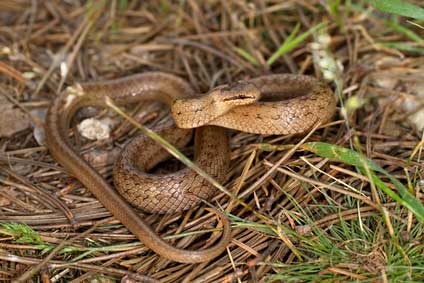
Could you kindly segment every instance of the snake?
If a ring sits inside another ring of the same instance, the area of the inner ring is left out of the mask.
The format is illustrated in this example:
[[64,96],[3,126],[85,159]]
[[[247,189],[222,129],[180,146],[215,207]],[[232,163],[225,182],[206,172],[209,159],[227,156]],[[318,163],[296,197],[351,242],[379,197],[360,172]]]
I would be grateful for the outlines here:
[[222,234],[219,241],[213,246],[199,250],[190,250],[174,247],[159,236],[147,222],[137,212],[134,207],[149,213],[178,213],[214,196],[218,191],[202,177],[187,167],[169,174],[153,174],[149,172],[169,154],[153,141],[142,135],[133,139],[122,151],[113,169],[113,182],[116,188],[108,182],[87,162],[83,159],[69,138],[69,128],[76,113],[83,107],[107,107],[106,97],[112,99],[116,105],[128,105],[144,100],[160,101],[168,106],[176,126],[159,130],[160,134],[171,143],[180,149],[190,140],[192,129],[196,128],[194,136],[194,163],[219,182],[224,182],[230,162],[229,137],[226,128],[255,134],[270,135],[282,135],[304,133],[318,124],[330,120],[335,111],[336,101],[331,89],[326,83],[311,76],[296,74],[274,74],[238,81],[213,88],[205,94],[198,94],[184,79],[169,73],[151,71],[111,80],[81,83],[75,86],[73,91],[64,91],[54,99],[47,113],[45,124],[46,145],[52,157],[85,186],[110,213],[118,220],[146,246],[162,257],[176,262],[189,263],[205,262],[213,259],[225,251],[231,240],[231,225],[225,214],[212,207],[212,211],[218,215],[222,226]]

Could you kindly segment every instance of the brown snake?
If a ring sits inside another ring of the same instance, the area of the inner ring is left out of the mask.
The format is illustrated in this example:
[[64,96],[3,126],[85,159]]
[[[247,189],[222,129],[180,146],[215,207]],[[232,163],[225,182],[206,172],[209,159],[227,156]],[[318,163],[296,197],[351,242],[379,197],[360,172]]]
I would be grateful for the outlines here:
[[[71,95],[67,92],[55,99],[48,112],[45,128],[47,145],[53,157],[73,175],[126,227],[148,247],[160,255],[174,261],[192,263],[210,260],[222,253],[231,240],[231,233],[229,221],[221,212],[214,210],[223,222],[223,234],[219,242],[213,247],[198,251],[192,251],[175,248],[159,237],[156,233],[132,208],[73,148],[68,137],[68,131],[72,118],[79,109],[86,106],[106,106],[105,97],[110,97],[118,105],[126,104],[142,100],[159,100],[170,106],[173,117],[179,128],[198,128],[195,135],[195,161],[197,165],[217,180],[223,183],[229,162],[229,141],[224,127],[257,134],[289,134],[305,132],[316,124],[328,121],[334,113],[336,103],[331,90],[323,83],[309,76],[284,74],[269,75],[214,88],[206,96],[198,96],[184,80],[169,74],[158,72],[150,72],[110,81],[83,84],[77,93]],[[184,210],[198,203],[200,199],[208,199],[216,193],[215,189],[200,176],[187,168],[168,175],[153,175],[144,173],[166,156],[166,152],[152,141],[142,136],[131,141],[123,151],[114,168],[114,183],[124,198],[134,205],[148,212],[166,213]],[[177,129],[161,131],[167,140],[179,147],[183,146],[188,140],[187,130]]]

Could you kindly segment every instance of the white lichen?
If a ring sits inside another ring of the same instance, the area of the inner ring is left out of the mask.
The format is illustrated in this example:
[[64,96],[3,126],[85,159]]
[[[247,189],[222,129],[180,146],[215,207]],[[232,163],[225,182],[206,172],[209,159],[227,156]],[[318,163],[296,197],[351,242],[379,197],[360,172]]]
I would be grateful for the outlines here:
[[100,120],[92,118],[90,118],[83,120],[78,126],[78,130],[82,136],[88,139],[93,140],[101,140],[108,139],[110,136],[111,129],[110,124],[107,119],[105,120]]

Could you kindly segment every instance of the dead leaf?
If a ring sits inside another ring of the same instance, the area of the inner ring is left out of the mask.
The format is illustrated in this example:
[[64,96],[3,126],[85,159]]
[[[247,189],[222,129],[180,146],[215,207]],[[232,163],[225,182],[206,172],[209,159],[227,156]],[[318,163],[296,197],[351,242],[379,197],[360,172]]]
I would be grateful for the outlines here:
[[24,130],[28,129],[31,125],[31,121],[29,116],[25,112],[18,108],[14,108],[10,103],[9,107],[3,103],[0,109],[0,137],[11,137],[15,134]]

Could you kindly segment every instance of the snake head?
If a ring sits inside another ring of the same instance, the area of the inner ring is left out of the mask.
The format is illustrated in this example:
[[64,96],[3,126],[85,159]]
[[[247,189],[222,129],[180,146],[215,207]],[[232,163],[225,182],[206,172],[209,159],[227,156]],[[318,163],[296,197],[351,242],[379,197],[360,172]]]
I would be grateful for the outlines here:
[[254,103],[260,99],[261,93],[259,89],[252,83],[244,81],[240,81],[227,85],[223,85],[213,89],[209,92],[209,96],[213,99],[214,103],[218,104],[223,108],[230,109],[236,106],[246,105]]
[[201,97],[176,99],[171,106],[171,111],[177,126],[181,128],[193,128],[209,124],[213,120],[223,115],[233,108],[235,107],[254,103],[260,99],[260,91],[254,84],[245,81],[241,81],[228,85],[224,85],[214,88],[205,95]]

